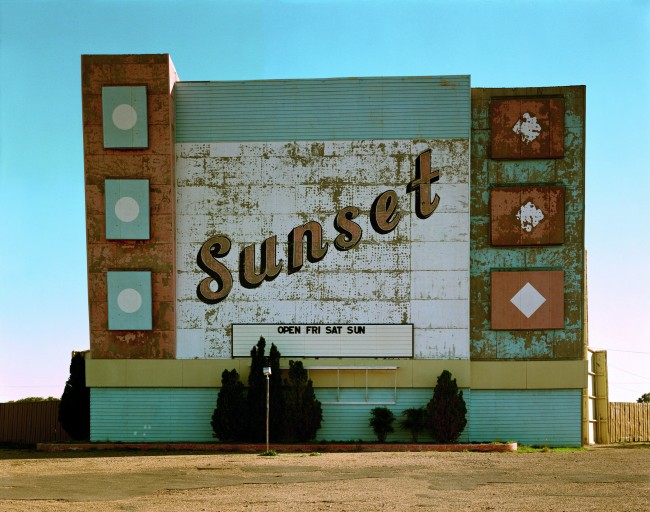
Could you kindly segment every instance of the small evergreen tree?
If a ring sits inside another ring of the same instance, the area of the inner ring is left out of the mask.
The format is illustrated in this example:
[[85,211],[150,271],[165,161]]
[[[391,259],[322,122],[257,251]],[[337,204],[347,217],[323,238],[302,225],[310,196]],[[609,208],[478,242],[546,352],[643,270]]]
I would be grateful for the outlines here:
[[637,400],[637,403],[650,403],[650,393],[646,393],[640,396]]
[[459,390],[455,379],[452,380],[450,371],[444,370],[438,378],[432,397],[427,406],[427,426],[432,438],[438,442],[443,443],[450,443],[456,441],[464,429],[467,423],[466,416],[467,411],[462,391]]
[[59,421],[66,432],[75,440],[88,440],[90,437],[90,389],[86,387],[85,370],[85,361],[84,352],[73,352],[70,365],[70,375],[65,385],[64,391],[59,404]]
[[265,366],[271,367],[271,374],[269,380],[269,402],[270,408],[269,423],[270,439],[277,442],[285,439],[286,434],[284,430],[284,416],[285,412],[283,386],[280,364],[281,353],[273,342],[269,351],[269,356]]
[[265,440],[266,410],[266,378],[263,374],[263,369],[266,365],[266,359],[264,354],[266,343],[264,338],[260,337],[258,344],[251,349],[251,365],[248,380],[247,408],[249,421],[248,430],[249,436],[249,440],[255,442],[261,442]]
[[392,411],[385,407],[378,407],[371,410],[371,417],[369,423],[378,439],[379,443],[384,443],[386,440],[387,434],[394,432],[394,428],[392,425],[395,419],[395,417]]
[[402,416],[404,417],[400,422],[400,426],[411,433],[413,443],[417,443],[418,441],[419,434],[426,429],[426,407],[421,407],[419,408],[410,408],[403,411]]
[[308,378],[308,374],[301,361],[289,361],[288,379],[284,383],[284,427],[285,439],[289,441],[306,442],[314,439],[322,421],[322,408],[314,393],[312,380]]
[[222,386],[219,392],[211,423],[215,435],[222,441],[244,441],[247,437],[247,430],[248,420],[245,388],[237,372],[234,368],[232,371],[224,370],[221,379]]

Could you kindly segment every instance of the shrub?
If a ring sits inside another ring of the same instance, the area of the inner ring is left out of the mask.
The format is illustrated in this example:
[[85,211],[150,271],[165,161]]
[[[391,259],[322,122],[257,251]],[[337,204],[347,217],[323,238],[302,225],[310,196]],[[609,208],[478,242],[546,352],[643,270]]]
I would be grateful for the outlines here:
[[65,385],[64,391],[59,404],[59,420],[63,428],[74,440],[88,440],[90,437],[90,389],[86,387],[85,370],[85,352],[73,352],[70,365],[70,375]]
[[248,419],[245,388],[237,372],[234,368],[232,371],[224,370],[221,379],[222,386],[219,392],[211,423],[215,435],[222,441],[241,441],[246,440]]
[[426,429],[426,418],[427,412],[425,407],[418,408],[410,408],[403,411],[401,415],[405,417],[400,422],[400,426],[411,433],[413,443],[417,443],[418,441],[419,434]]
[[466,415],[467,411],[462,391],[459,390],[455,379],[451,379],[451,373],[445,369],[438,378],[432,397],[427,406],[427,427],[433,439],[438,442],[443,443],[451,443],[456,441],[466,426]]
[[289,441],[304,442],[314,439],[322,421],[322,410],[321,403],[316,398],[311,380],[301,361],[289,361],[290,366],[287,379],[284,384],[284,429],[285,439]]
[[392,411],[385,407],[378,407],[371,410],[371,417],[369,423],[378,439],[379,443],[384,443],[386,440],[387,434],[394,432],[393,424],[395,417]]

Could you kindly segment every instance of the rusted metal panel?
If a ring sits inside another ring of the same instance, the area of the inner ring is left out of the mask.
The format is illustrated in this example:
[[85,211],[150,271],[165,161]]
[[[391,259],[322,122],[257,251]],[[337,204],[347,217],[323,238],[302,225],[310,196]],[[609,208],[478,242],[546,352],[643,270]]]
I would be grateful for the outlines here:
[[564,156],[564,98],[527,98],[505,99],[493,98],[490,105],[491,151],[491,157],[497,159],[517,159],[558,158]]
[[496,246],[522,246],[545,245],[558,245],[564,243],[564,188],[559,186],[537,186],[533,187],[497,187],[490,190],[490,223],[491,245]]
[[523,272],[511,271],[509,272],[491,272],[491,328],[497,330],[563,329],[564,325],[564,271],[535,271]]

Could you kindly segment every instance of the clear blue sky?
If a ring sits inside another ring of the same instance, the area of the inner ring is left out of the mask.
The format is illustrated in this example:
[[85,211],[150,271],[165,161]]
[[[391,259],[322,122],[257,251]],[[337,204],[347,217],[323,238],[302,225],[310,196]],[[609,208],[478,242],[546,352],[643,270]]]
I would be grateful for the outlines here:
[[417,1],[287,0],[283,1],[51,0],[0,0],[0,311],[0,401],[29,396],[61,396],[72,350],[89,348],[87,308],[80,62],[81,54],[170,53],[182,80],[209,80],[451,74],[470,74],[473,87],[553,86],[583,84],[587,86],[587,195],[586,245],[589,252],[589,334],[591,347],[608,350],[611,401],[632,401],[650,390],[650,294],[648,205],[650,148],[650,4],[649,0],[573,1]]

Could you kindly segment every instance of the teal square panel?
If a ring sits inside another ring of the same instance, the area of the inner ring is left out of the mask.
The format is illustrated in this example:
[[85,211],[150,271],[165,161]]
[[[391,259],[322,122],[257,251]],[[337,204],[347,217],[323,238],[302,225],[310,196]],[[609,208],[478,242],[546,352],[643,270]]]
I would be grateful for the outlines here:
[[147,98],[146,86],[112,86],[102,88],[102,101],[104,148],[148,148]]
[[107,275],[108,297],[108,324],[109,330],[152,330],[152,304],[151,271],[108,271]]
[[105,185],[106,240],[126,239],[131,240],[148,240],[150,235],[149,186],[149,180],[131,179],[122,180],[114,179],[107,179]]

